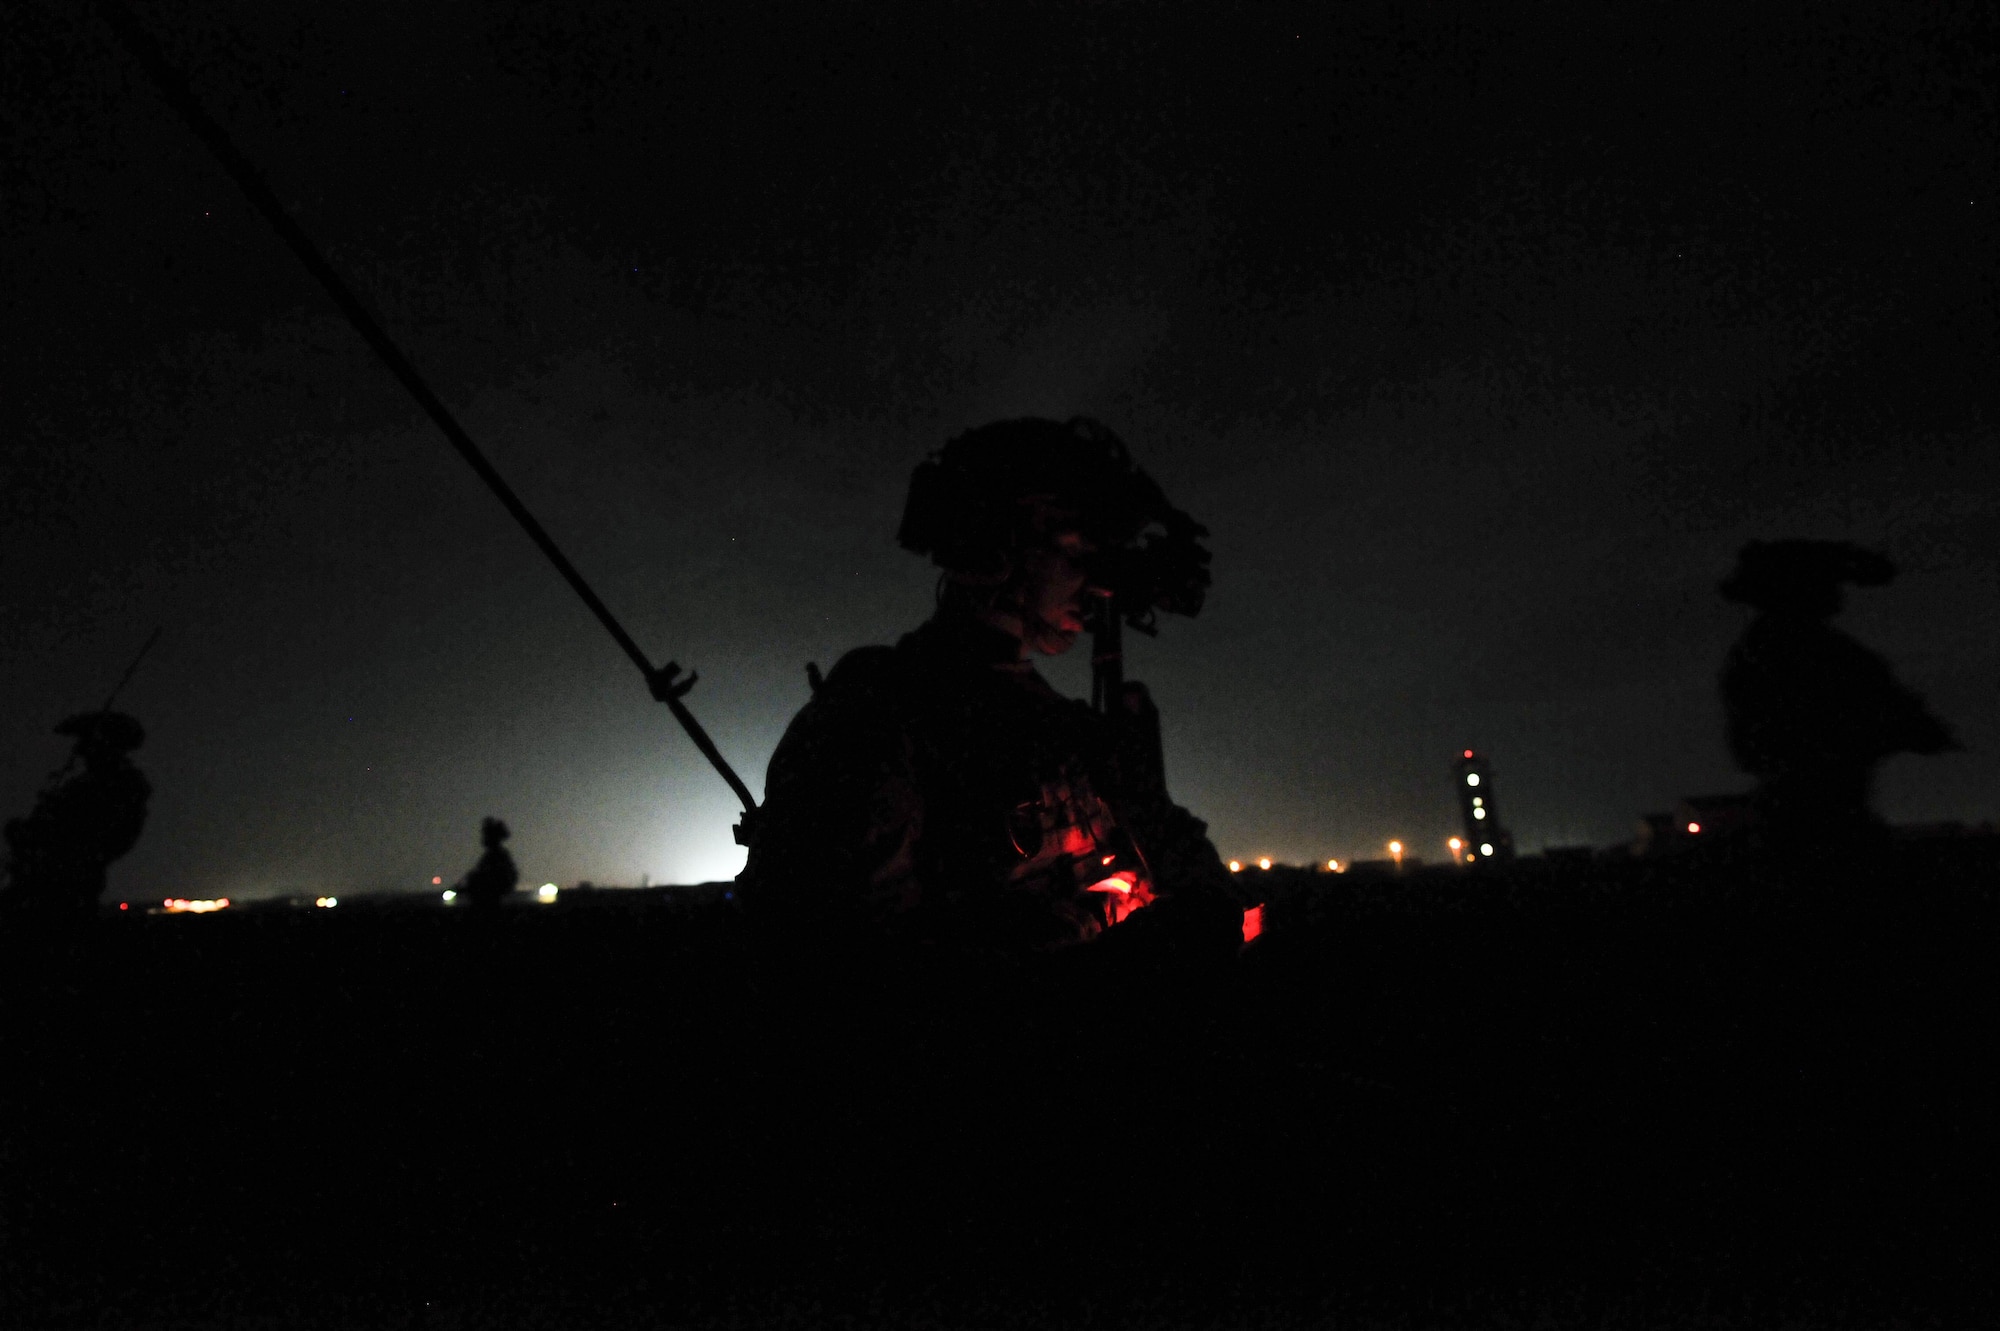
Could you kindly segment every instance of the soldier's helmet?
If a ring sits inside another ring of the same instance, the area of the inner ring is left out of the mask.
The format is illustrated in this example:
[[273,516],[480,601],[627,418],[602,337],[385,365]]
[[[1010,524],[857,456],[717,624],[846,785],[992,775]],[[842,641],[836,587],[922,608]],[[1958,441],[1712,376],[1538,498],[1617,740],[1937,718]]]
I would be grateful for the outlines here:
[[915,468],[897,538],[903,548],[929,556],[939,567],[972,580],[1004,578],[1014,551],[1039,516],[1057,514],[1092,542],[1091,577],[1133,622],[1150,622],[1154,609],[1193,616],[1200,609],[1210,582],[1206,529],[1169,503],[1159,485],[1133,461],[1123,440],[1095,420],[1079,417],[1063,422],[1035,417],[993,422],[954,437]]
[[1765,610],[1818,609],[1838,605],[1840,585],[1877,586],[1890,582],[1897,569],[1883,554],[1846,542],[1810,540],[1752,541],[1742,547],[1733,573],[1718,585],[1718,591],[1727,599]]
[[481,832],[481,841],[483,846],[494,847],[508,839],[512,833],[504,821],[493,817],[486,817],[482,819]]
[[55,733],[75,738],[80,750],[114,753],[124,753],[135,750],[144,743],[144,729],[136,719],[124,713],[104,711],[74,714],[55,726]]

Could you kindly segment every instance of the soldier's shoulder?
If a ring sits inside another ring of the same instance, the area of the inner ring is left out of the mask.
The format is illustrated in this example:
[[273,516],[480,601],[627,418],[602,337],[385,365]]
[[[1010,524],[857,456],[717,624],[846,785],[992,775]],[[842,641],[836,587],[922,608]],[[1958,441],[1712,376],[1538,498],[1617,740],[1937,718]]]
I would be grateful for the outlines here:
[[895,647],[877,644],[853,649],[843,654],[827,674],[820,687],[821,692],[831,689],[846,690],[866,689],[891,683],[907,670]]

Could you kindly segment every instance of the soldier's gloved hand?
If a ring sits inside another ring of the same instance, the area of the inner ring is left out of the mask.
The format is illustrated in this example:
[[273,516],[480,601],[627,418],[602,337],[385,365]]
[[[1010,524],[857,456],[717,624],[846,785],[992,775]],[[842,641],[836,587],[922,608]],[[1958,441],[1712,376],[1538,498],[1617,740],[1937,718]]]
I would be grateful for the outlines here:
[[698,681],[698,672],[690,672],[681,679],[681,670],[677,663],[671,661],[663,666],[649,670],[646,677],[648,688],[655,701],[666,702],[683,697]]
[[1109,941],[1125,936],[1127,942],[1188,963],[1226,965],[1234,960],[1242,943],[1242,913],[1233,903],[1192,896],[1181,896],[1158,899],[1110,930],[1105,940]]

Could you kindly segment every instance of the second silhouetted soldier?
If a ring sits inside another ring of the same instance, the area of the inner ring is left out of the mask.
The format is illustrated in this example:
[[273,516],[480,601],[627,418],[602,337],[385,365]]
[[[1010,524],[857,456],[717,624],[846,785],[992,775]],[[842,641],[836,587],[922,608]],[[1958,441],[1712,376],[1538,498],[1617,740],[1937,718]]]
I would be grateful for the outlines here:
[[1895,575],[1894,566],[1880,554],[1841,542],[1792,540],[1746,544],[1733,574],[1718,588],[1726,598],[1751,606],[1758,612],[1729,654],[1721,678],[1730,749],[1740,768],[1757,778],[1756,805],[1772,835],[1798,849],[1848,839],[1876,825],[1870,806],[1873,774],[1883,759],[1898,753],[1934,754],[1956,747],[1949,730],[1914,693],[1898,682],[1886,660],[1826,622],[1842,608],[1841,584],[1883,585]]
[[41,914],[84,917],[93,910],[106,885],[106,868],[134,846],[144,825],[151,786],[127,756],[144,742],[144,730],[135,719],[123,713],[104,711],[69,716],[55,731],[76,738],[72,767],[80,764],[82,771],[53,779],[28,817],[11,820],[4,831],[9,855],[6,901],[11,909]]

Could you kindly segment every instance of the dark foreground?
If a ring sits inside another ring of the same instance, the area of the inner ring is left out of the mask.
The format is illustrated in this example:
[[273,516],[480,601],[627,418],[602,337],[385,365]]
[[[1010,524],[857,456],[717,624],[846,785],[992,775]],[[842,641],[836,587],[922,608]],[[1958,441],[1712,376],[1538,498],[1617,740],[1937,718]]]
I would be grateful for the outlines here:
[[1399,883],[1305,882],[1254,953],[1221,975],[1108,957],[1025,972],[954,959],[785,958],[743,943],[728,921],[635,896],[512,911],[490,924],[446,911],[111,919],[82,937],[0,939],[5,1035],[0,1085],[0,1324],[16,1327],[564,1327],[1855,1326],[1992,1324],[1996,1222],[1996,884],[2000,853],[1989,839],[1850,858],[1836,875],[1732,864],[1605,868]]

